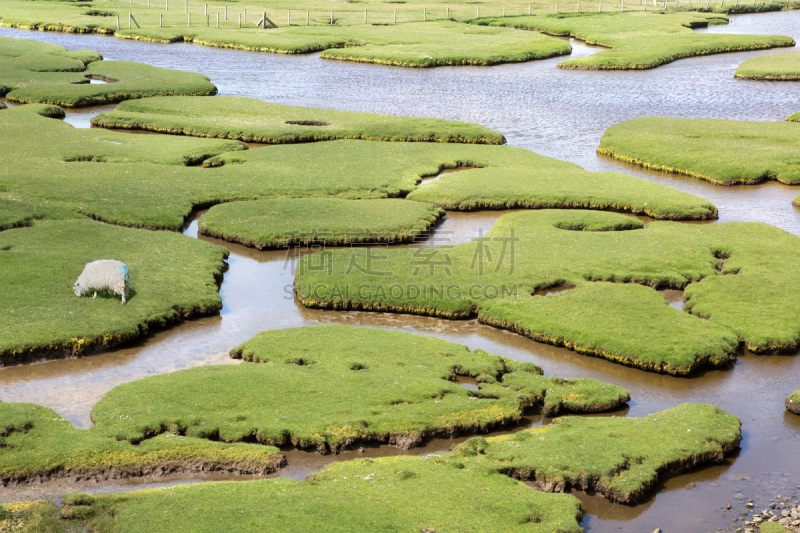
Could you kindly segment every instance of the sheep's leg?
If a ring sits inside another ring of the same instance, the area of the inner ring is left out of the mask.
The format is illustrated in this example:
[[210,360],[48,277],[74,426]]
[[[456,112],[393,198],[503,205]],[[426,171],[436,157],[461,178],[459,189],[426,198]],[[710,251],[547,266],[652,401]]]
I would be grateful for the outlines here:
[[121,297],[122,304],[126,303],[126,299],[125,294],[122,294]]
[[96,298],[97,294],[96,290],[93,295],[93,298]]

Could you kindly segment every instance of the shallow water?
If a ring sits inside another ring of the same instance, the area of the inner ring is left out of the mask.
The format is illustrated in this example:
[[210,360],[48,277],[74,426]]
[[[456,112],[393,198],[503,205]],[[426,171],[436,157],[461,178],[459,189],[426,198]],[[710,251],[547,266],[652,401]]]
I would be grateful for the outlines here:
[[[800,417],[785,413],[782,400],[799,385],[800,358],[792,356],[758,356],[744,352],[732,368],[708,371],[689,379],[652,374],[545,345],[477,323],[382,313],[332,312],[301,308],[291,296],[293,257],[285,251],[262,252],[226,243],[232,253],[221,289],[223,309],[219,316],[192,321],[157,334],[137,344],[97,356],[0,369],[0,400],[40,403],[52,407],[79,427],[88,427],[90,407],[112,386],[145,376],[204,364],[231,363],[226,351],[262,330],[326,323],[379,327],[428,334],[541,365],[547,375],[596,378],[626,387],[633,396],[628,415],[641,416],[688,401],[713,403],[742,418],[744,437],[741,451],[721,465],[705,468],[666,481],[655,495],[635,507],[612,504],[597,496],[579,494],[587,514],[582,525],[589,531],[706,531],[727,528],[745,503],[736,494],[755,498],[757,508],[769,498],[797,493],[800,482]],[[561,59],[485,68],[404,69],[323,61],[315,56],[292,57],[213,49],[184,44],[160,45],[119,40],[109,37],[43,33],[0,29],[0,35],[43,40],[72,48],[98,49],[107,59],[145,61],[153,65],[203,72],[220,88],[220,94],[248,96],[285,104],[445,118],[477,122],[505,133],[509,144],[580,164],[589,170],[615,170],[656,181],[705,197],[718,205],[721,220],[765,221],[800,236],[800,210],[789,205],[800,189],[774,183],[757,186],[718,187],[688,178],[642,171],[594,154],[604,129],[615,123],[644,115],[779,120],[800,109],[800,84],[735,80],[732,73],[744,58],[783,50],[719,55],[683,60],[646,72],[563,71],[554,67]],[[735,16],[733,25],[708,29],[715,32],[781,34],[800,40],[800,12]],[[461,243],[487,231],[502,212],[464,214],[451,212],[429,242],[436,245]],[[278,474],[300,478],[329,461],[359,455],[354,451],[336,457],[290,452],[288,469]],[[57,496],[76,485],[62,483],[40,487],[0,489],[1,500]],[[68,112],[67,121],[82,128],[99,109]],[[428,453],[447,448],[449,441],[441,440],[409,453]],[[680,309],[682,294],[664,292],[669,302]],[[596,50],[574,42],[576,55],[592,54]],[[95,490],[131,488],[130,483],[90,487]],[[367,448],[365,453],[407,453],[394,449]],[[196,235],[196,222],[186,232]]]

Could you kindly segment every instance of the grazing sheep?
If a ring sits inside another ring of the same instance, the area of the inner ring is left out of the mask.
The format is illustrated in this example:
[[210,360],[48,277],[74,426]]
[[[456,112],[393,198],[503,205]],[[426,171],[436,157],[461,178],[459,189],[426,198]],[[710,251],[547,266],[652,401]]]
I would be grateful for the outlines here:
[[97,260],[87,264],[73,286],[73,292],[79,297],[94,292],[93,298],[97,297],[97,291],[104,291],[121,296],[123,305],[127,299],[129,288],[129,273],[128,268],[124,263],[114,260]]

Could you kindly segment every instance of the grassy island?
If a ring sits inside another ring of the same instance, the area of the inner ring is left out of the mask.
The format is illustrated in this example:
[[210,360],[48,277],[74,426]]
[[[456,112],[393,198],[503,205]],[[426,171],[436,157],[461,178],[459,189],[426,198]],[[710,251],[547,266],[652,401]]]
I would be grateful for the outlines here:
[[712,54],[793,46],[793,39],[784,36],[695,33],[692,29],[728,23],[727,15],[717,13],[680,12],[623,12],[619,13],[580,13],[537,16],[486,18],[474,20],[475,24],[520,28],[560,36],[572,36],[591,44],[611,48],[583,58],[569,59],[559,63],[559,67],[567,69],[612,70],[637,70],[653,68],[683,58]]
[[710,405],[702,404],[685,404],[640,418],[604,417],[564,417],[553,424],[533,428],[512,434],[489,438],[474,437],[455,449],[454,456],[495,468],[505,474],[522,480],[534,482],[541,490],[560,492],[571,489],[597,491],[614,502],[634,503],[653,489],[660,479],[682,473],[702,464],[722,462],[726,453],[736,450],[741,440],[741,424],[738,418]]
[[800,183],[800,163],[797,159],[797,139],[800,134],[800,124],[792,122],[757,122],[714,119],[688,119],[661,117],[642,117],[617,124],[605,130],[597,152],[628,163],[656,170],[686,175],[721,185],[754,184],[774,180],[791,185]]
[[787,410],[796,414],[800,414],[800,390],[798,390],[789,395],[786,400],[785,405]]
[[[716,218],[716,208],[706,200],[664,186],[616,173],[591,173],[569,163],[558,161],[519,148],[451,143],[413,143],[349,140],[281,145],[249,150],[239,141],[151,135],[134,135],[98,129],[76,129],[65,123],[38,116],[57,108],[39,105],[28,105],[0,111],[0,140],[5,148],[0,157],[0,188],[11,198],[32,204],[67,209],[115,224],[158,229],[180,229],[194,209],[232,201],[271,198],[319,198],[368,199],[402,197],[414,190],[423,176],[436,175],[442,168],[481,167],[459,172],[422,186],[411,198],[446,208],[466,209],[520,207],[577,207],[624,210],[660,218],[691,219]],[[364,231],[363,223],[353,219],[354,231]]]
[[[568,380],[544,378],[537,366],[512,360],[431,337],[373,329],[321,326],[264,332],[231,351],[233,356],[249,361],[238,365],[205,366],[151,377],[114,387],[95,407],[92,413],[96,431],[137,444],[167,432],[226,442],[253,442],[337,452],[348,446],[364,442],[386,442],[404,448],[414,447],[430,437],[482,432],[518,421],[524,409],[548,398],[551,411],[593,412],[616,408],[628,401],[630,395],[622,388],[590,380]],[[480,385],[477,391],[458,385],[459,377],[474,377]]]
[[785,52],[781,53],[762,55],[750,58],[741,63],[736,72],[735,77],[744,79],[757,80],[780,81],[796,81],[800,80],[800,52]]
[[[141,63],[118,61],[104,61],[97,52],[83,50],[69,51],[60,46],[28,40],[0,37],[0,95],[13,102],[53,104],[64,107],[82,107],[112,103],[129,99],[161,95],[214,95],[218,90],[206,77],[200,74],[154,67]],[[97,80],[105,83],[91,84],[89,80]]]
[[135,446],[129,442],[117,440],[99,432],[93,428],[86,430],[77,429],[51,409],[39,405],[0,402],[0,483],[38,482],[54,479],[70,479],[91,477],[98,480],[142,476],[155,473],[196,472],[208,470],[225,470],[243,473],[272,473],[284,464],[284,458],[276,448],[254,444],[240,443],[232,444],[175,435],[161,435]]
[[163,97],[124,102],[113,111],[100,114],[92,119],[92,124],[96,126],[206,137],[232,139],[248,142],[271,144],[348,139],[391,141],[418,141],[457,142],[483,144],[505,144],[505,139],[501,133],[471,123],[443,120],[281,105],[243,97]]
[[[107,225],[71,214],[58,213],[49,221],[46,208],[32,208],[29,214],[20,213],[30,226],[0,231],[0,297],[4,326],[0,332],[0,366],[24,363],[39,359],[75,356],[109,348],[142,336],[150,330],[185,318],[217,312],[222,307],[217,288],[227,253],[224,249],[174,233],[154,232]],[[71,288],[87,263],[98,259],[116,259],[125,262],[130,270],[130,290],[128,303],[122,305],[118,297],[105,296],[77,298]]]
[[329,245],[343,245],[363,243],[406,243],[421,238],[444,217],[444,211],[434,205],[395,199],[363,200],[351,200],[320,198],[279,198],[220,204],[211,208],[199,221],[199,233],[261,249],[277,248],[291,246],[305,246],[315,243]]
[[[387,251],[379,257],[364,249],[333,250],[307,256],[299,263],[294,287],[299,300],[308,307],[402,312],[453,318],[477,317],[480,321],[517,332],[538,340],[647,370],[684,375],[702,367],[729,364],[740,341],[755,353],[794,352],[800,344],[800,307],[797,303],[800,279],[793,265],[800,259],[800,238],[761,223],[732,223],[709,225],[688,225],[670,222],[650,222],[645,229],[640,221],[620,214],[584,211],[550,210],[514,213],[502,217],[485,237],[457,246]],[[684,289],[685,313],[673,308],[650,287]],[[558,287],[575,288],[550,296],[535,295],[538,289]]]
[[513,533],[580,533],[580,506],[577,499],[569,495],[539,492],[481,465],[447,461],[444,456],[365,459],[336,463],[302,481],[287,479],[192,484],[115,494],[94,495],[73,493],[65,497],[60,510],[60,515],[74,518],[60,520],[63,526],[87,525],[90,529],[112,533],[141,531],[142,517],[147,516],[147,532],[172,532],[192,523],[192,531],[203,532],[219,531],[220,523],[233,524],[238,532],[275,532],[293,530],[300,524],[311,532],[345,532],[434,531],[438,533],[465,531],[483,532],[506,531]]

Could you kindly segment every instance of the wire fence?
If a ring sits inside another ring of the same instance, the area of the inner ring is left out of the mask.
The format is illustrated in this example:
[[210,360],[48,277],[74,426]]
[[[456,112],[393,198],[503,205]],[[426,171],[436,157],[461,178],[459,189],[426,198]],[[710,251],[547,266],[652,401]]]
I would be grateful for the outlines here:
[[117,16],[117,29],[143,27],[207,27],[231,29],[246,28],[265,28],[319,25],[351,25],[366,24],[379,25],[442,20],[465,21],[480,18],[560,13],[637,12],[672,10],[714,10],[751,11],[798,8],[799,0],[569,0],[507,5],[454,6],[416,7],[364,9],[342,5],[340,9],[330,11],[249,9],[236,6],[224,6],[180,0],[119,0],[120,7],[129,6],[132,11]]

